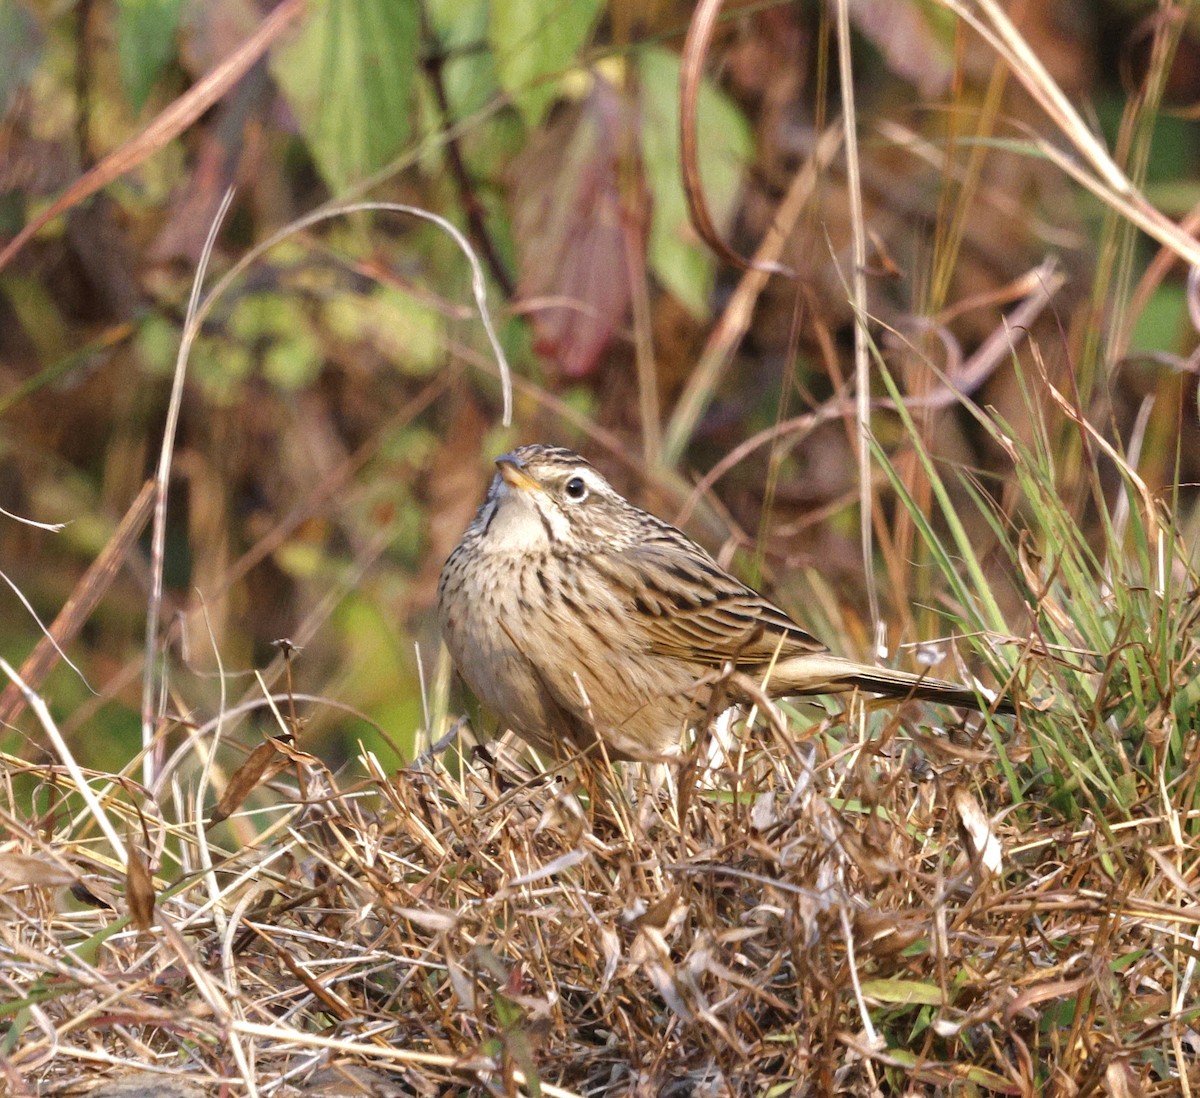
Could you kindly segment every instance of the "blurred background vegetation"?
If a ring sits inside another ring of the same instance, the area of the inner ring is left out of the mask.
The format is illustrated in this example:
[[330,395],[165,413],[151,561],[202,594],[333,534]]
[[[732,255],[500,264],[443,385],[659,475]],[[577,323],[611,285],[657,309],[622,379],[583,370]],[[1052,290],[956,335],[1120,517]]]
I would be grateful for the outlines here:
[[[438,569],[477,506],[496,454],[521,441],[544,440],[580,448],[640,503],[674,518],[848,655],[873,647],[863,574],[879,570],[889,649],[939,635],[946,596],[905,513],[878,496],[875,560],[861,560],[854,422],[844,400],[852,374],[851,209],[842,154],[822,155],[820,137],[842,111],[831,13],[819,2],[726,3],[705,56],[696,125],[699,177],[717,231],[747,256],[780,224],[779,262],[791,270],[739,298],[744,273],[717,260],[689,222],[679,147],[680,55],[694,5],[666,0],[346,0],[277,6],[278,25],[236,80],[230,62],[271,16],[252,0],[0,0],[0,246],[91,172],[105,184],[55,217],[0,268],[0,505],[13,514],[66,527],[56,534],[0,517],[1,656],[18,666],[66,601],[157,463],[185,309],[205,238],[227,188],[237,191],[216,247],[209,283],[261,241],[328,202],[365,199],[415,204],[461,225],[487,270],[490,306],[517,378],[514,425],[503,427],[497,371],[470,295],[470,270],[459,249],[432,225],[391,213],[353,213],[297,232],[256,259],[216,304],[190,357],[168,508],[165,727],[200,723],[257,688],[250,672],[277,664],[278,637],[303,646],[292,668],[295,690],[332,699],[369,719],[308,702],[304,747],[334,762],[363,738],[392,763],[414,751],[456,711],[431,612]],[[1019,279],[1053,256],[1066,280],[1014,356],[1007,351],[973,394],[1035,440],[1021,378],[1042,371],[1114,439],[1141,439],[1139,470],[1153,493],[1172,485],[1194,536],[1194,486],[1200,478],[1194,347],[1184,275],[1033,147],[1047,120],[981,41],[933,0],[851,4],[870,311],[884,358],[906,393],[928,394],[974,354],[1030,288]],[[1033,50],[1161,211],[1178,220],[1200,206],[1197,19],[1192,10],[1132,0],[1009,4]],[[145,540],[67,650],[79,673],[60,664],[40,688],[80,759],[116,771],[136,755],[148,579]],[[951,402],[918,415],[921,437],[937,461],[1004,499],[1009,461],[966,413]],[[1021,587],[977,507],[962,515],[1016,636],[1024,627]],[[1066,501],[1085,526],[1096,511],[1087,480],[1070,480],[1076,427],[1054,426]],[[872,424],[902,476],[917,475],[905,430],[883,409]],[[37,760],[42,736],[27,712],[0,733],[6,752]],[[171,107],[215,74],[219,91],[195,118],[159,128]],[[761,442],[694,499],[691,484],[759,431]],[[809,163],[814,185],[787,221],[778,212]],[[729,339],[729,361],[698,380],[696,362]],[[744,339],[737,331],[731,301],[754,307]],[[815,407],[836,410],[815,424],[797,418]]]

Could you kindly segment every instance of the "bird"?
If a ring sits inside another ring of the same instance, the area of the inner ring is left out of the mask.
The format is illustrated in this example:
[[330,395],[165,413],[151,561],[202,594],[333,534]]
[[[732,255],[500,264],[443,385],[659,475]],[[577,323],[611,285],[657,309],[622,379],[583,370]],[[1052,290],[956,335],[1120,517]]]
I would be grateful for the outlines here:
[[590,462],[570,449],[538,443],[522,446],[495,459],[496,472],[481,506],[440,572],[437,597],[439,625],[454,666],[479,701],[531,747],[557,758],[600,749],[612,760],[659,760],[677,754],[685,734],[703,719],[723,668],[747,673],[772,697],[863,693],[1014,713],[1010,699],[985,700],[967,685],[856,662],[834,654],[775,604],[731,574],[683,531],[626,500]]

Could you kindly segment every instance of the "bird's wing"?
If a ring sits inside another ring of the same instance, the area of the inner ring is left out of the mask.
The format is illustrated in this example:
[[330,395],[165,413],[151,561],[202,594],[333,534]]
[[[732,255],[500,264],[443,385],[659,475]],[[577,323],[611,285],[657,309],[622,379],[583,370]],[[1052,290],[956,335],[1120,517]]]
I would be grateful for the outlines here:
[[714,560],[692,543],[680,545],[672,540],[653,540],[607,556],[606,568],[612,571],[611,579],[627,594],[629,617],[644,636],[650,651],[694,662],[718,665],[730,660],[739,665],[760,665],[774,659],[828,651],[825,646],[796,624],[788,614],[724,571]]

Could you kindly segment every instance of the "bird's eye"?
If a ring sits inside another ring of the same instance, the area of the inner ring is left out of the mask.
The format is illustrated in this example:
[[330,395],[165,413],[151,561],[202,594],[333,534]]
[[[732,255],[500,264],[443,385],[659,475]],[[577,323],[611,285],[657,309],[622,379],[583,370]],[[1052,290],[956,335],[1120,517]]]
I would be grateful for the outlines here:
[[565,485],[565,494],[568,500],[578,503],[584,501],[587,497],[589,493],[588,488],[583,478],[576,476],[568,480]]

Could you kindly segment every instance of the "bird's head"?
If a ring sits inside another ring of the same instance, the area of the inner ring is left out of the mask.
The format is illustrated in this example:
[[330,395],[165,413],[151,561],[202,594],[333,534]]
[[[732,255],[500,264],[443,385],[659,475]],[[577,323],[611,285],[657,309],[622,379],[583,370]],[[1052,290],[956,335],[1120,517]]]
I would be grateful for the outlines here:
[[586,552],[603,547],[621,549],[636,537],[638,510],[625,500],[587,460],[570,450],[534,443],[516,449],[495,459],[497,471],[478,519],[490,548],[507,551],[549,551]]

